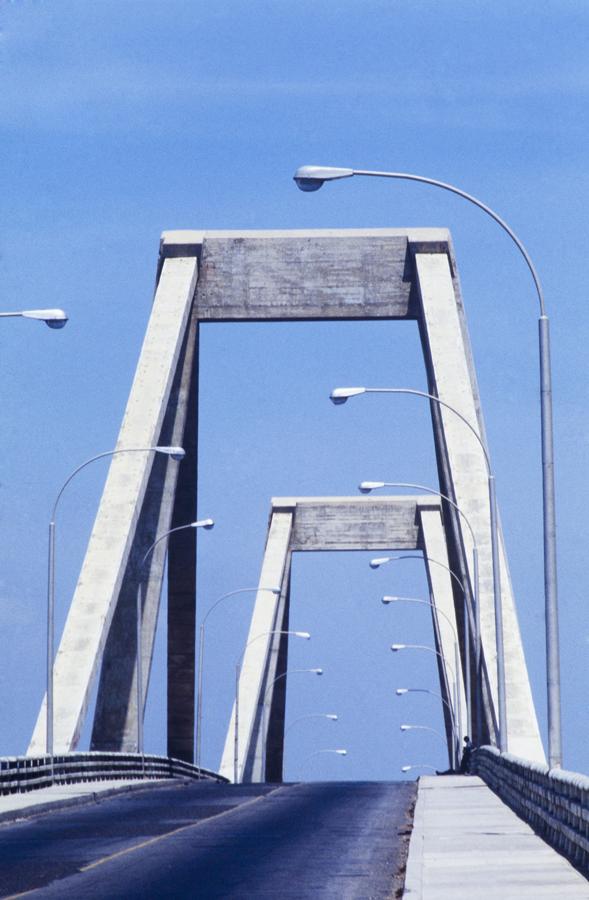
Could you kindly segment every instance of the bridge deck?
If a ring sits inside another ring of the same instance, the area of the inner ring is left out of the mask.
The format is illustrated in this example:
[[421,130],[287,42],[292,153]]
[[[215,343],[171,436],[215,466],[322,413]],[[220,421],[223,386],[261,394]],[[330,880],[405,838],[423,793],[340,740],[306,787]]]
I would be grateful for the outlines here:
[[589,883],[572,865],[544,842],[520,819],[477,777],[454,776],[440,777],[427,776],[420,778],[413,833],[411,838],[404,896],[416,900],[446,900],[450,897],[467,897],[471,900],[524,900],[589,898]]

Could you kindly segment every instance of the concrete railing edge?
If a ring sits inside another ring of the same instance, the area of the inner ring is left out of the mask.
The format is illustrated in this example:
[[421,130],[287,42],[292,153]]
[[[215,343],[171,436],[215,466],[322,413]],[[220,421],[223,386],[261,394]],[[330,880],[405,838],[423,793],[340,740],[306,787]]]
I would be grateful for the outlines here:
[[472,755],[471,772],[481,777],[489,787],[548,843],[577,867],[585,876],[589,878],[589,776],[560,769],[551,769],[546,765],[523,759],[506,752],[502,754],[496,747],[486,746],[477,749]]
[[32,757],[24,756],[0,757],[0,795],[27,792],[57,784],[125,780],[155,780],[181,778],[227,783],[226,778],[213,771],[198,767],[184,761],[152,754],[132,754],[116,752],[90,751]]

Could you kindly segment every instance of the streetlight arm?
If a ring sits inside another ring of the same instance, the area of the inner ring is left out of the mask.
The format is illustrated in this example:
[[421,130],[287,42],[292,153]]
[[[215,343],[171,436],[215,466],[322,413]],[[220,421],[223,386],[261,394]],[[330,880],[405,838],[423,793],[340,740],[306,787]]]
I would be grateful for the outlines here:
[[455,628],[452,622],[447,614],[435,604],[429,601],[419,598],[400,596],[393,597],[386,594],[382,599],[383,604],[387,604],[394,601],[415,603],[419,604],[426,605],[436,612],[436,614],[441,614],[444,618],[451,629],[455,640],[457,642],[457,636]]
[[390,482],[362,482],[358,488],[362,493],[369,493],[373,490],[388,487],[399,487],[423,490],[433,495],[435,495],[445,500],[461,515],[467,525],[472,538],[474,547],[478,548],[477,542],[475,536],[472,526],[468,518],[461,508],[447,495],[435,489],[419,484],[400,482]]
[[[53,521],[55,518],[57,507],[63,493],[73,478],[84,468],[95,461],[109,456],[111,457],[122,453],[141,452],[157,452],[158,448],[153,447],[131,448],[121,448],[102,452],[88,459],[77,467],[68,477],[60,489],[55,501],[52,509],[51,520]],[[177,450],[180,453],[181,448],[165,448]]]
[[208,529],[212,528],[214,525],[213,519],[207,519],[178,526],[167,531],[156,538],[144,555],[140,568],[142,569],[145,564],[147,559],[159,543],[173,533],[190,528],[204,527]]
[[275,595],[280,593],[280,588],[269,588],[256,586],[256,587],[238,589],[230,591],[220,596],[216,601],[209,609],[204,616],[201,624],[203,625],[207,622],[208,617],[223,600],[227,598],[241,593],[252,592],[270,592],[275,594]]
[[363,389],[365,393],[389,393],[404,394],[423,397],[433,401],[455,413],[468,427],[477,440],[483,452],[489,476],[492,474],[491,464],[488,452],[482,439],[477,430],[460,411],[450,404],[442,400],[437,396],[424,391],[408,388],[372,388],[368,387]]
[[417,182],[435,186],[461,197],[474,205],[490,216],[504,231],[511,239],[520,252],[532,276],[537,293],[540,307],[541,316],[546,316],[543,291],[536,269],[524,245],[507,223],[491,208],[474,196],[451,184],[428,177],[408,173],[394,172],[384,172],[365,170],[352,170],[353,175],[372,177],[384,177]]

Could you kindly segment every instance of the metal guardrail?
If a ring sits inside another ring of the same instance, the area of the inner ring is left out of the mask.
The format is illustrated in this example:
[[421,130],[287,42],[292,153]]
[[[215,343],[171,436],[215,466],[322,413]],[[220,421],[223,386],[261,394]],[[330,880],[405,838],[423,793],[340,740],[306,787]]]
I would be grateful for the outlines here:
[[530,825],[536,833],[580,870],[585,876],[589,878],[589,776],[560,769],[554,769],[500,751],[493,747],[481,747],[472,754],[471,772],[480,776],[491,789],[518,815]]
[[145,780],[183,778],[221,782],[226,783],[227,779],[218,774],[183,761],[162,756],[118,753],[100,751],[36,757],[0,757],[0,795],[30,791],[54,785],[87,782],[126,780]]

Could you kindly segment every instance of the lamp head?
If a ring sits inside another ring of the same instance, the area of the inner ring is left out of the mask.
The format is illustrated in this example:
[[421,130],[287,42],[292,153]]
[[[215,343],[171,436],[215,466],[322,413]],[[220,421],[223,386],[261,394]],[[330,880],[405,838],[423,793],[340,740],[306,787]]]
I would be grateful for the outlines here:
[[404,732],[405,731],[411,730],[413,726],[408,724],[401,724],[400,726],[400,730]]
[[298,637],[309,640],[311,636],[310,633],[302,631],[295,631],[294,634],[297,638]]
[[343,756],[347,755],[347,752],[349,752],[345,749],[336,749],[335,752],[336,753]]
[[398,599],[397,597],[388,595],[384,595],[381,599],[381,602],[385,605],[387,605],[394,602]]
[[378,482],[364,481],[357,487],[361,493],[367,494],[376,489],[382,488],[386,485],[382,482]]
[[207,530],[211,530],[214,526],[214,520],[210,518],[201,520],[191,523],[191,527],[195,528],[202,527]]
[[379,558],[375,558],[369,561],[369,566],[373,569],[377,569],[382,565],[387,563],[391,561],[392,557],[383,557]]
[[346,402],[351,397],[359,395],[366,392],[366,388],[362,387],[344,387],[340,388],[335,388],[330,395],[330,400],[336,405],[340,405]]
[[323,673],[323,669],[321,668],[312,668],[314,669],[310,669],[310,672],[317,675],[322,675]]
[[400,696],[405,694],[408,693],[408,689],[406,688],[397,688],[396,690],[396,694]]
[[406,645],[401,643],[393,643],[390,648],[392,652],[397,652],[406,648]]
[[350,177],[354,174],[353,169],[313,166],[302,166],[297,169],[293,177],[299,189],[305,192],[312,192],[317,190],[327,181]]
[[405,765],[401,767],[401,771],[404,773],[408,772],[409,771],[414,767],[410,765]]
[[21,313],[22,316],[28,318],[37,319],[45,322],[50,327],[54,329],[59,329],[64,327],[69,319],[67,315],[62,309],[43,309],[39,310],[28,310]]
[[326,714],[326,718],[333,721],[337,721],[338,719],[338,715],[336,714]]
[[155,451],[169,456],[173,459],[177,461],[181,461],[185,456],[185,451],[182,447],[176,446],[157,446]]

